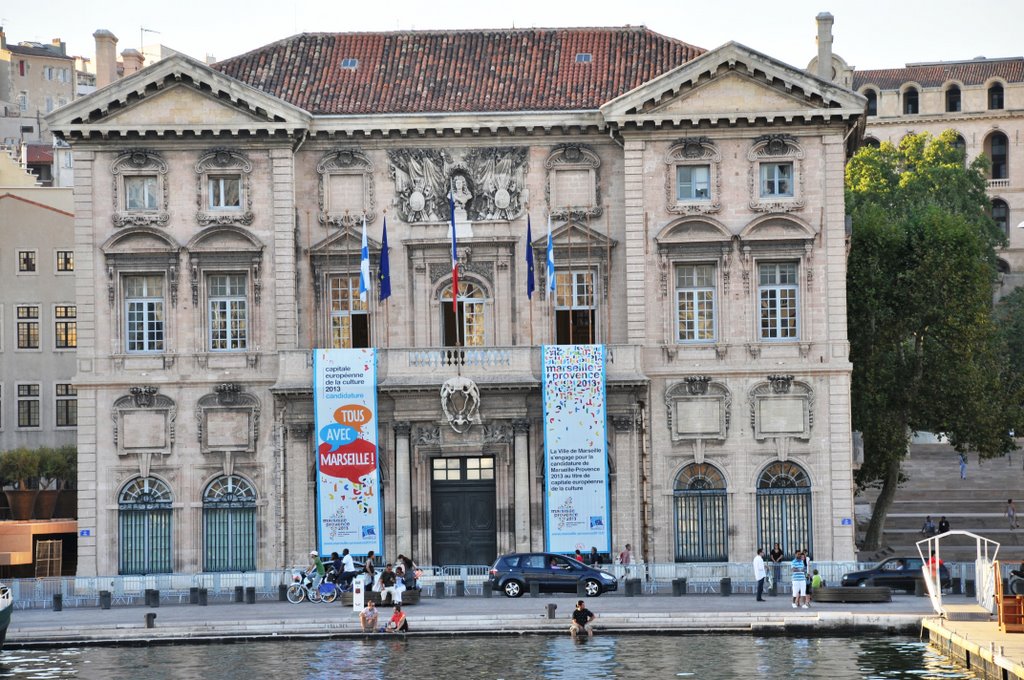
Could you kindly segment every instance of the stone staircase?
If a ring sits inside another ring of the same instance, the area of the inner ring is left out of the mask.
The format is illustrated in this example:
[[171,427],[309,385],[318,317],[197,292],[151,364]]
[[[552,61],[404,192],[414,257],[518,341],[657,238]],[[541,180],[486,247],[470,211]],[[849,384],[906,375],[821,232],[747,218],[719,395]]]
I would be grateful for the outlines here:
[[[1013,498],[1019,513],[1024,506],[1024,450],[1018,450],[1005,457],[979,462],[977,454],[968,454],[967,480],[960,480],[957,452],[945,444],[914,444],[902,468],[908,480],[899,488],[886,520],[882,543],[885,549],[876,553],[862,553],[860,558],[870,561],[886,555],[917,555],[916,542],[924,537],[920,533],[926,516],[930,515],[937,526],[941,517],[945,516],[953,529],[970,531],[1000,543],[998,558],[1003,562],[1020,563],[1024,558],[1024,528],[1010,531],[1005,513],[1006,499]],[[965,537],[952,537],[942,542],[942,558],[949,561],[974,560],[975,544]],[[857,495],[859,531],[863,532],[870,515],[870,506],[877,496],[877,489]]]

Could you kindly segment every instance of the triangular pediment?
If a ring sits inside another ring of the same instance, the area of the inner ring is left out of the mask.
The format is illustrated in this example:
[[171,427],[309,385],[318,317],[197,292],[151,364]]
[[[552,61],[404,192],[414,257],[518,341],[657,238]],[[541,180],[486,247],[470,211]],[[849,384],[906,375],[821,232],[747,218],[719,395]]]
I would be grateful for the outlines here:
[[771,113],[786,120],[839,116],[843,118],[863,116],[866,101],[862,95],[819,78],[738,43],[730,42],[655,78],[603,105],[601,111],[606,120],[622,124],[665,123],[680,124],[685,122],[726,120],[731,124],[739,120],[755,120]]
[[[613,248],[617,245],[617,241],[608,237],[607,235],[585,225],[575,222],[568,222],[552,229],[551,236],[553,248],[558,249],[576,248],[584,249],[588,248],[595,249]],[[533,250],[543,252],[547,249],[547,234],[546,232],[539,238],[533,240]]]
[[155,132],[162,135],[190,132],[239,133],[296,132],[308,129],[312,116],[301,109],[212,69],[208,66],[182,54],[176,54],[77,100],[48,115],[46,119],[51,130],[62,137],[88,136],[97,132],[122,134]]

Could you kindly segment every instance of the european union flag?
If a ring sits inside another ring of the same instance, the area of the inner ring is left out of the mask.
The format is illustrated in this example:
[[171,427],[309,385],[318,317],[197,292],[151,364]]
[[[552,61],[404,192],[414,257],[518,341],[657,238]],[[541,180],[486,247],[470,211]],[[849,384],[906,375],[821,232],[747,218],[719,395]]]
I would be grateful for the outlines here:
[[382,302],[391,296],[391,288],[388,241],[386,227],[386,217],[384,218],[379,270],[378,274],[379,282],[379,298]]
[[530,217],[528,214],[528,225],[526,251],[527,277],[527,289],[528,299],[532,299],[532,295],[535,289],[534,254],[532,244],[532,231]]

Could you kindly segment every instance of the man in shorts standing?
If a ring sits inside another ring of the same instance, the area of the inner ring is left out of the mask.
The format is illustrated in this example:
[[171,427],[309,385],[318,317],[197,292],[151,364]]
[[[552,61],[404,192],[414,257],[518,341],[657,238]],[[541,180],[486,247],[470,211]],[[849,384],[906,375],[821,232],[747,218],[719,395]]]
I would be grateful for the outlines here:
[[793,603],[791,607],[796,608],[802,606],[804,608],[809,608],[806,598],[806,590],[807,580],[806,563],[803,558],[803,552],[798,550],[795,554],[794,558],[791,564],[791,576]]

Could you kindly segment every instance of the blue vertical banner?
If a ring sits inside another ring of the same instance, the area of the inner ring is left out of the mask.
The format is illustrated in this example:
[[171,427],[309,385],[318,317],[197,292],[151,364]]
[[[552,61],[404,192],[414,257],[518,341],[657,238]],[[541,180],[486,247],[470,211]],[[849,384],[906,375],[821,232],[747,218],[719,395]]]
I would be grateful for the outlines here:
[[610,552],[610,494],[607,460],[605,349],[603,345],[546,345],[542,347],[545,461],[545,547],[550,552],[571,553],[577,549],[587,553],[594,546],[601,552]]
[[377,404],[376,349],[314,349],[314,400],[316,433],[318,549],[321,555],[347,548],[355,555],[365,554],[370,550],[382,553],[382,520],[377,435]]

